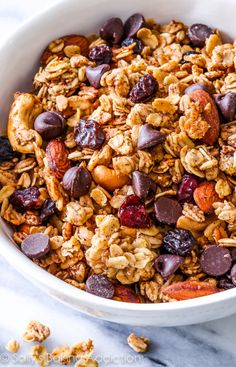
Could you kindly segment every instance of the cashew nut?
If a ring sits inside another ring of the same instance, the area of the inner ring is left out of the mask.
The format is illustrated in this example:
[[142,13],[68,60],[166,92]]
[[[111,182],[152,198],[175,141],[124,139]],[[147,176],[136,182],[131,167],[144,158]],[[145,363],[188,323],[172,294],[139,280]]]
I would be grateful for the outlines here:
[[197,222],[191,219],[184,216],[180,216],[176,224],[176,227],[179,228],[188,230],[192,232],[195,232],[202,231],[211,223],[216,219],[214,215],[213,216],[209,216],[204,222]]
[[123,174],[107,167],[103,165],[98,165],[92,172],[92,174],[93,178],[96,183],[104,188],[109,191],[113,191],[116,189],[120,188],[129,182],[130,180],[129,176]]
[[8,122],[8,137],[10,142],[13,149],[21,153],[34,153],[34,147],[33,143],[40,147],[42,144],[42,139],[40,135],[37,131],[33,130],[33,126],[35,118],[44,110],[38,98],[32,94],[26,93],[16,93],[14,96],[14,101],[10,109],[9,117]]

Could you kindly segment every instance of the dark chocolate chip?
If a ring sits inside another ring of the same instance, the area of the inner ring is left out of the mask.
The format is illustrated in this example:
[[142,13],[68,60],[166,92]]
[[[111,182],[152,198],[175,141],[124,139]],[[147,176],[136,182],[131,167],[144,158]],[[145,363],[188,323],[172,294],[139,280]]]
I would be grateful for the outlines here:
[[231,268],[232,260],[229,250],[223,247],[222,247],[214,245],[207,247],[205,250],[202,254],[200,260],[201,267],[203,271],[207,274],[211,276],[219,276],[225,274]]
[[49,236],[45,234],[39,233],[34,233],[36,234],[31,234],[26,237],[23,241],[21,245],[21,249],[24,254],[28,257],[32,259],[34,258],[37,259],[41,258],[47,254],[50,250]]
[[147,175],[143,173],[138,171],[134,171],[132,175],[132,185],[134,193],[141,199],[144,200],[148,198],[153,198],[156,192],[157,184]]
[[202,24],[194,24],[189,28],[188,32],[188,36],[193,46],[198,47],[204,47],[207,38],[214,33],[212,29],[206,25]]
[[162,223],[170,225],[175,224],[180,216],[182,215],[182,208],[180,204],[176,200],[166,197],[161,197],[155,202],[154,207],[155,215],[157,220]]
[[127,38],[124,40],[122,42],[121,46],[123,47],[127,47],[135,43],[135,45],[133,49],[134,54],[141,54],[141,53],[143,49],[143,45],[142,41],[136,38],[132,37],[133,38]]
[[42,222],[46,222],[51,216],[57,212],[56,206],[54,201],[50,199],[46,199],[44,203],[41,210],[40,217],[40,218]]
[[86,69],[86,76],[91,86],[92,86],[97,89],[100,87],[100,82],[102,75],[110,69],[110,66],[107,64],[103,64],[96,67],[92,67],[88,66]]
[[66,122],[64,118],[61,113],[54,111],[49,111],[39,114],[35,120],[34,125],[34,129],[41,135],[44,140],[48,141],[57,137],[61,136],[65,130],[66,124]]
[[135,36],[139,29],[145,26],[145,20],[142,14],[138,13],[135,13],[127,19],[124,25],[124,32],[126,37],[129,38]]
[[91,175],[89,171],[86,168],[82,167],[77,167],[75,166],[66,171],[64,175],[62,183],[63,187],[68,194],[74,198],[77,199],[81,196],[86,195],[89,191],[92,181]]
[[113,283],[104,275],[98,275],[94,274],[89,277],[86,282],[86,291],[97,296],[105,298],[110,299],[114,296],[114,292],[115,292]]
[[226,120],[228,122],[230,122],[234,120],[234,117],[236,113],[236,93],[232,92],[229,92],[225,94],[220,94],[216,95],[215,100],[216,103],[223,116]]
[[166,135],[159,131],[154,128],[153,127],[151,124],[146,124],[142,126],[139,133],[138,142],[138,146],[137,144],[138,149],[144,149],[152,147],[165,141]]
[[207,92],[208,94],[209,92],[209,91],[207,87],[202,84],[193,84],[191,85],[185,89],[184,94],[190,95],[189,94],[192,92],[198,90],[203,90]]
[[108,19],[103,25],[100,30],[100,36],[105,40],[112,43],[113,44],[119,44],[122,40],[124,32],[123,22],[122,22],[120,18],[113,17],[113,18]]
[[171,275],[174,274],[179,267],[183,261],[183,257],[177,255],[167,254],[162,254],[164,255],[160,255],[155,261],[154,265],[156,269],[161,275],[163,278],[167,278]]

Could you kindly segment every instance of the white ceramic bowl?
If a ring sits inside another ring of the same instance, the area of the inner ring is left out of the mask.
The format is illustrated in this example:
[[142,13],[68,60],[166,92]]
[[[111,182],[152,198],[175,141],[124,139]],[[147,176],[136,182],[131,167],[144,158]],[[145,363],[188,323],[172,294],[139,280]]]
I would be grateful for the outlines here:
[[[102,22],[111,16],[119,16],[124,19],[136,12],[140,12],[147,16],[155,17],[159,22],[167,22],[173,19],[179,19],[190,25],[195,22],[201,22],[220,29],[224,31],[226,36],[236,37],[236,25],[233,17],[236,12],[236,0],[230,0],[135,0],[65,0],[55,5],[46,11],[29,20],[20,27],[0,49],[0,95],[1,107],[0,112],[1,132],[5,132],[7,121],[7,115],[14,91],[26,91],[30,88],[32,77],[37,66],[40,54],[49,41],[62,35],[74,33],[88,34],[97,31]],[[138,304],[124,303],[100,298],[79,290],[49,274],[25,257],[11,241],[9,228],[2,222],[0,232],[0,252],[12,266],[19,271],[28,279],[59,300],[87,314],[111,321],[135,325],[148,325],[169,326],[191,324],[219,318],[232,314],[236,311],[236,288],[209,296],[185,301],[162,304]]]

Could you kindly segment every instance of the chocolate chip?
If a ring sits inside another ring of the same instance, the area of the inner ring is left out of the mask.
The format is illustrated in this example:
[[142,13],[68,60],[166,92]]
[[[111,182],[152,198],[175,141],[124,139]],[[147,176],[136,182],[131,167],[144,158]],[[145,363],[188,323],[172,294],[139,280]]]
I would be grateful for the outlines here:
[[215,100],[215,101],[223,116],[228,122],[230,122],[234,120],[234,117],[236,113],[236,93],[233,92],[229,92],[225,94],[220,94],[216,95]]
[[34,233],[36,234],[31,234],[26,237],[23,241],[21,245],[21,249],[24,254],[28,257],[32,259],[34,258],[37,259],[41,258],[47,254],[50,250],[49,236],[45,234],[39,233]]
[[164,255],[160,255],[155,261],[154,265],[158,273],[159,272],[163,278],[167,278],[171,275],[174,274],[179,267],[183,261],[183,257],[177,255],[167,254],[162,254]]
[[42,222],[46,222],[51,216],[57,212],[56,206],[54,201],[50,199],[46,199],[44,203],[41,210],[40,217],[40,218]]
[[145,20],[142,14],[138,13],[135,13],[127,19],[124,25],[124,32],[126,37],[129,38],[135,36],[139,29],[145,26]]
[[105,40],[112,43],[113,44],[119,44],[122,40],[124,31],[123,24],[123,23],[120,18],[113,17],[113,18],[108,19],[103,25],[100,30],[100,36]]
[[206,39],[212,34],[214,33],[212,29],[206,25],[202,24],[194,24],[189,28],[188,33],[188,37],[189,37],[192,44],[196,47],[204,47]]
[[192,92],[198,90],[203,90],[207,92],[208,94],[209,92],[209,91],[207,87],[202,84],[193,84],[191,85],[185,89],[184,94],[190,95],[189,94]]
[[105,298],[110,299],[114,296],[114,292],[115,292],[113,283],[105,276],[100,274],[98,275],[94,274],[87,279],[86,284],[86,291],[97,296]]
[[82,167],[73,167],[66,171],[66,172],[63,178],[63,179],[62,183],[63,187],[68,194],[74,198],[77,199],[82,196],[87,194],[90,188],[92,181],[91,175],[89,171],[86,168]]
[[138,146],[137,144],[138,149],[144,149],[152,147],[165,141],[166,135],[159,131],[154,128],[153,127],[151,124],[146,124],[142,126],[139,133],[138,142]]
[[103,74],[110,69],[110,66],[107,64],[103,64],[96,67],[92,67],[88,66],[86,69],[86,76],[91,86],[92,86],[97,89],[100,87],[100,81]]
[[236,286],[236,264],[234,264],[231,270],[230,274],[231,280],[234,286]]
[[34,129],[41,135],[44,140],[48,141],[62,135],[64,131],[66,126],[66,122],[64,118],[61,113],[54,111],[48,111],[40,114],[39,114],[35,120],[34,125]]
[[124,40],[122,42],[121,46],[123,47],[127,47],[135,43],[135,45],[133,49],[134,54],[141,54],[141,53],[143,49],[143,45],[142,41],[136,38],[132,37],[133,38],[127,38]]
[[154,207],[155,215],[158,221],[165,224],[171,225],[176,223],[178,219],[182,214],[182,208],[180,204],[176,200],[166,197],[161,197],[155,202]]
[[143,173],[138,171],[134,171],[132,175],[132,185],[134,193],[141,199],[144,200],[147,198],[151,198],[155,195],[156,191],[157,185],[149,176]]
[[232,263],[232,259],[229,250],[223,247],[222,247],[214,245],[207,247],[203,253],[202,254],[200,260],[202,271],[211,276],[219,276],[225,274],[230,268]]

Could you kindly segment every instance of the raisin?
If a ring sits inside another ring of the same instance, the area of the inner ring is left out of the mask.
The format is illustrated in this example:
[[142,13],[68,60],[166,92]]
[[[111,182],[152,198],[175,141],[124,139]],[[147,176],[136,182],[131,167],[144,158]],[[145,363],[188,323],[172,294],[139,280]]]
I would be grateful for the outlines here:
[[41,221],[44,222],[48,220],[52,215],[56,213],[56,206],[54,201],[50,199],[46,199],[44,203],[41,210],[40,217]]
[[127,38],[124,40],[123,41],[121,45],[123,47],[127,47],[133,44],[134,42],[135,44],[135,45],[133,49],[134,54],[141,54],[141,53],[143,49],[143,45],[142,41],[136,38]]
[[99,124],[96,121],[92,120],[83,120],[81,119],[74,129],[74,134],[75,142],[82,148],[89,148],[95,150],[101,147],[104,142],[105,138],[105,134],[103,130]]
[[171,230],[166,233],[163,239],[163,245],[164,247],[169,253],[181,256],[185,256],[189,254],[195,242],[195,241],[190,231],[183,229],[173,229],[175,230]]
[[177,198],[179,202],[183,204],[183,203],[192,201],[193,197],[193,193],[196,188],[197,188],[198,184],[197,180],[194,175],[190,175],[192,174],[188,175],[185,175],[183,178],[181,183],[180,184],[177,194]]
[[90,50],[89,56],[90,60],[94,61],[97,65],[106,64],[110,64],[110,63],[112,59],[112,54],[111,49],[109,46],[105,45],[100,45],[102,46],[96,46]]
[[149,101],[157,92],[158,90],[158,84],[155,78],[148,74],[145,75],[139,79],[139,81],[135,84],[130,93],[130,98],[133,103],[140,103]]
[[151,221],[146,211],[145,206],[141,200],[137,195],[129,195],[122,204],[119,210],[119,214],[120,220],[122,225],[133,228],[149,228],[151,225]]
[[20,189],[15,191],[10,197],[10,202],[18,211],[31,210],[38,209],[41,205],[40,201],[39,200],[40,193],[38,188],[34,186],[31,187],[26,189]]
[[19,157],[19,153],[13,151],[9,141],[7,137],[5,136],[0,136],[0,164],[5,161],[8,161],[13,159]]

